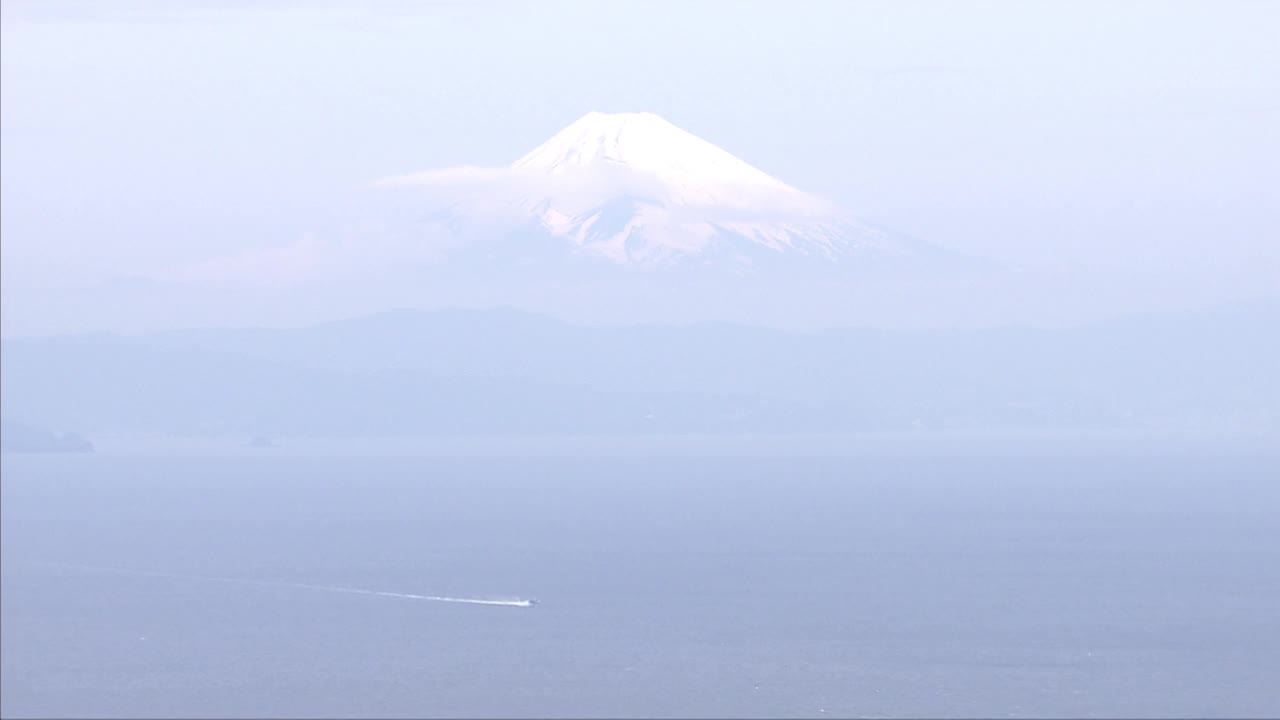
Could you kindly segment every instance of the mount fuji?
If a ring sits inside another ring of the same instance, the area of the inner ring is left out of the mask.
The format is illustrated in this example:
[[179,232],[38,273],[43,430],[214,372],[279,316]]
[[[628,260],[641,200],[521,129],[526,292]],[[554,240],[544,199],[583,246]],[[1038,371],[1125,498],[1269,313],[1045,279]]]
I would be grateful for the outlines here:
[[906,257],[928,252],[930,247],[847,215],[825,200],[796,189],[652,113],[613,113],[589,112],[504,169],[467,167],[427,171],[382,179],[379,186],[422,187],[437,202],[425,222],[448,237],[450,247],[465,247],[481,238],[491,254],[495,235],[516,244],[565,249],[576,255],[644,268],[709,263],[753,268],[772,259],[815,259],[826,265],[860,259]]

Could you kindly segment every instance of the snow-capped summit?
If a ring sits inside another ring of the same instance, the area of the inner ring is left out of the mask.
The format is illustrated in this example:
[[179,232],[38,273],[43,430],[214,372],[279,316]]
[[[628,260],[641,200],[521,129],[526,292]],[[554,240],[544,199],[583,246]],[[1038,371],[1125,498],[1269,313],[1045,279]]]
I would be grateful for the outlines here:
[[622,166],[668,180],[737,183],[793,192],[793,188],[746,163],[720,148],[681,129],[652,113],[611,113],[589,112],[511,165],[513,169],[538,171],[558,174],[570,169],[589,167],[599,164]]
[[[609,113],[589,112],[503,170],[464,169],[459,175],[488,178],[494,185],[485,202],[456,204],[447,213],[447,224],[453,229],[477,225],[465,216],[492,210],[494,199],[547,234],[570,241],[578,251],[623,264],[650,266],[695,259],[724,258],[747,264],[762,256],[811,256],[832,260],[859,254],[902,254],[905,248],[885,232],[845,216],[822,199],[797,190],[718,147],[648,112]],[[403,177],[403,183],[427,177],[438,184],[440,172]]]

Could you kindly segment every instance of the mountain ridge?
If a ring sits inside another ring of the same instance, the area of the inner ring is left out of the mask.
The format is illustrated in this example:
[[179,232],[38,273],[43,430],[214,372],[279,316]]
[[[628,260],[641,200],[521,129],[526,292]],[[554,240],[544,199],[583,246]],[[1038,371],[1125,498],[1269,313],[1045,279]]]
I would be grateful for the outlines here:
[[1001,428],[1187,429],[1280,428],[1280,378],[1270,370],[1280,361],[1280,342],[1263,331],[1280,319],[1280,304],[1272,303],[1091,324],[1063,330],[1024,327],[941,332],[846,328],[807,333],[728,324],[605,326],[576,325],[516,310],[395,311],[291,329],[208,329],[126,336],[97,334],[0,342],[0,410],[6,418],[93,431],[143,430],[251,434],[398,434],[466,432],[599,432],[931,430]]

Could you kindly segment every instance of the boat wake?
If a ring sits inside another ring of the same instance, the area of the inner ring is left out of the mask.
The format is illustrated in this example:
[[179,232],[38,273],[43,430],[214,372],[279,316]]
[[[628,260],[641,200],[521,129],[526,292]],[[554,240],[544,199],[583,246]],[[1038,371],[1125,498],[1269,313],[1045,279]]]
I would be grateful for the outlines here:
[[422,601],[525,608],[534,606],[538,602],[528,599],[497,599],[439,596],[336,586],[244,578],[192,575],[134,569],[52,562],[39,562],[40,565],[85,571],[186,580],[286,588],[328,592],[388,597]]

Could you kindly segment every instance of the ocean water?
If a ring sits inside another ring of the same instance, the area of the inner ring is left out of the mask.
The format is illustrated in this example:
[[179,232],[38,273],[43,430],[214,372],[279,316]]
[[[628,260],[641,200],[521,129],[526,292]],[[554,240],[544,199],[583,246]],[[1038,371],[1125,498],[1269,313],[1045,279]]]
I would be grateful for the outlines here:
[[[0,711],[5,717],[538,716],[820,717],[1273,716],[1280,713],[1280,456],[1276,443],[1153,437],[992,436],[941,438],[546,439],[360,443],[283,443],[277,448],[241,448],[234,442],[105,442],[92,456],[3,456],[0,553]],[[537,598],[533,607],[442,602],[403,595],[514,601]]]

